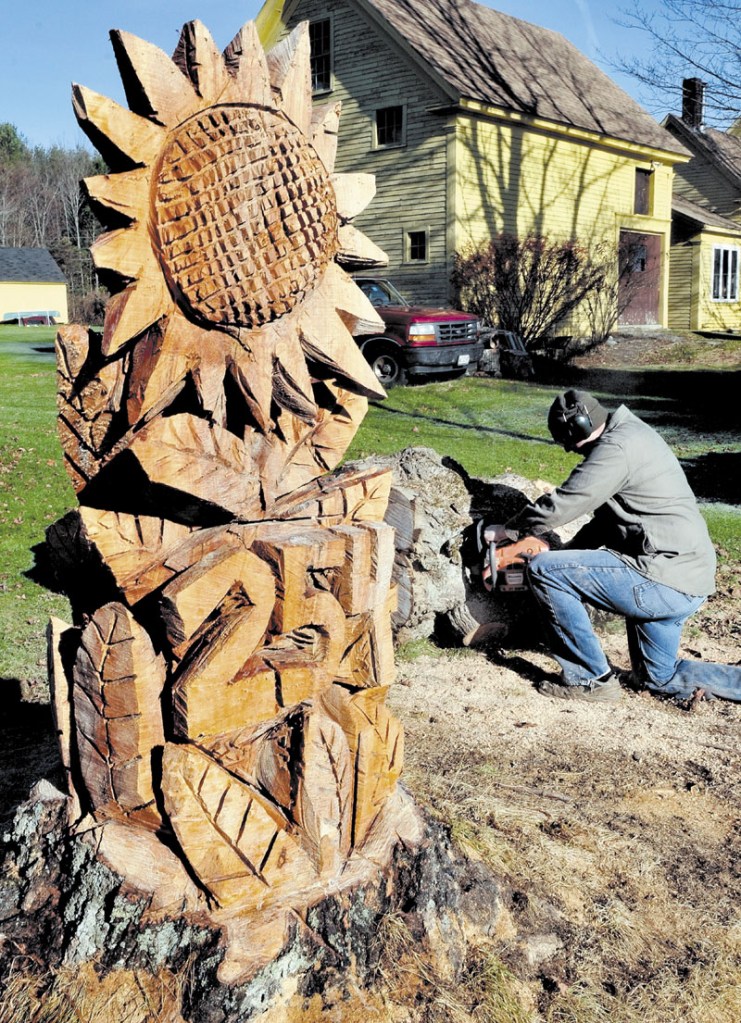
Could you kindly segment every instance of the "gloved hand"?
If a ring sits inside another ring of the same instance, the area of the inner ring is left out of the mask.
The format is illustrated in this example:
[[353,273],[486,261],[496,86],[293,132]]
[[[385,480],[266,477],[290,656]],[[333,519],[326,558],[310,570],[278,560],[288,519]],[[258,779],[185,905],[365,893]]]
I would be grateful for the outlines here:
[[493,542],[497,544],[501,543],[511,538],[504,525],[500,524],[490,524],[484,527],[483,537],[484,541],[488,544]]
[[492,542],[496,545],[509,541],[514,543],[518,538],[518,532],[509,530],[503,524],[488,523],[483,518],[477,521],[476,530],[476,539],[479,552],[484,553]]

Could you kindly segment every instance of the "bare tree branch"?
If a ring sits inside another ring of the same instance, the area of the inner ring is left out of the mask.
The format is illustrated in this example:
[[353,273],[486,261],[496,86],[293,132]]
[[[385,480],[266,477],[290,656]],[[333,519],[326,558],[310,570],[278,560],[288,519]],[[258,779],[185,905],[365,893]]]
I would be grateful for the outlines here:
[[657,8],[646,10],[639,0],[634,0],[630,7],[622,10],[618,23],[642,33],[652,42],[651,57],[617,57],[612,66],[640,81],[665,108],[667,95],[675,97],[673,105],[677,113],[681,110],[682,80],[688,77],[700,77],[706,82],[706,121],[716,127],[728,127],[741,113],[741,4],[724,2],[720,0],[662,0]]

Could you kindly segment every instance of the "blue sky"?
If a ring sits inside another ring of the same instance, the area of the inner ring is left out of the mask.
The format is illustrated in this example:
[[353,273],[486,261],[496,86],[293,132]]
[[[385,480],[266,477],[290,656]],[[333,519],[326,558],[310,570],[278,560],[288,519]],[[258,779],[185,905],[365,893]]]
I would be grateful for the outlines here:
[[[0,122],[11,121],[33,146],[88,144],[73,119],[69,88],[74,81],[125,104],[107,32],[112,28],[127,30],[172,53],[182,24],[197,17],[206,24],[220,48],[225,47],[244,22],[253,19],[262,5],[260,0],[109,0],[0,0],[3,31],[3,51],[0,60]],[[641,33],[618,26],[614,20],[621,7],[595,0],[484,0],[487,5],[562,33],[639,101],[648,104],[635,82],[612,71],[608,63],[618,55],[645,45]],[[661,0],[644,0],[647,10]],[[650,110],[660,118],[667,110]]]

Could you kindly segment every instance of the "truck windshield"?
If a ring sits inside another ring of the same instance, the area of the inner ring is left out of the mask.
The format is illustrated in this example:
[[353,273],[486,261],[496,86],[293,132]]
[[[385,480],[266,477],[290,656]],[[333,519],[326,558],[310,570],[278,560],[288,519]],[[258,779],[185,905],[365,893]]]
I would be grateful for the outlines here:
[[366,296],[374,307],[393,306],[408,306],[407,302],[390,282],[386,280],[380,280],[358,279],[356,282]]

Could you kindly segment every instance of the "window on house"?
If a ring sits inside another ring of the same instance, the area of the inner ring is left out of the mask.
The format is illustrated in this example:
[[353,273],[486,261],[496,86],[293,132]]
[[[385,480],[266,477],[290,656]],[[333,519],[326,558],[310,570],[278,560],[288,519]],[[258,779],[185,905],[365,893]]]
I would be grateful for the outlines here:
[[635,184],[634,213],[640,215],[651,215],[651,187],[652,171],[637,168],[635,174]]
[[738,301],[739,248],[734,247],[726,247],[716,246],[713,251],[712,299],[718,301]]
[[642,273],[646,272],[648,263],[648,249],[645,243],[635,242],[628,246],[626,264],[626,271],[631,274]]
[[428,256],[428,234],[426,230],[406,231],[405,248],[406,262],[427,262]]
[[375,147],[380,148],[404,145],[405,124],[404,109],[402,105],[377,109],[375,120]]
[[310,60],[312,87],[313,92],[329,91],[332,87],[331,32],[330,18],[314,22],[311,22],[309,27],[310,49],[311,53]]

